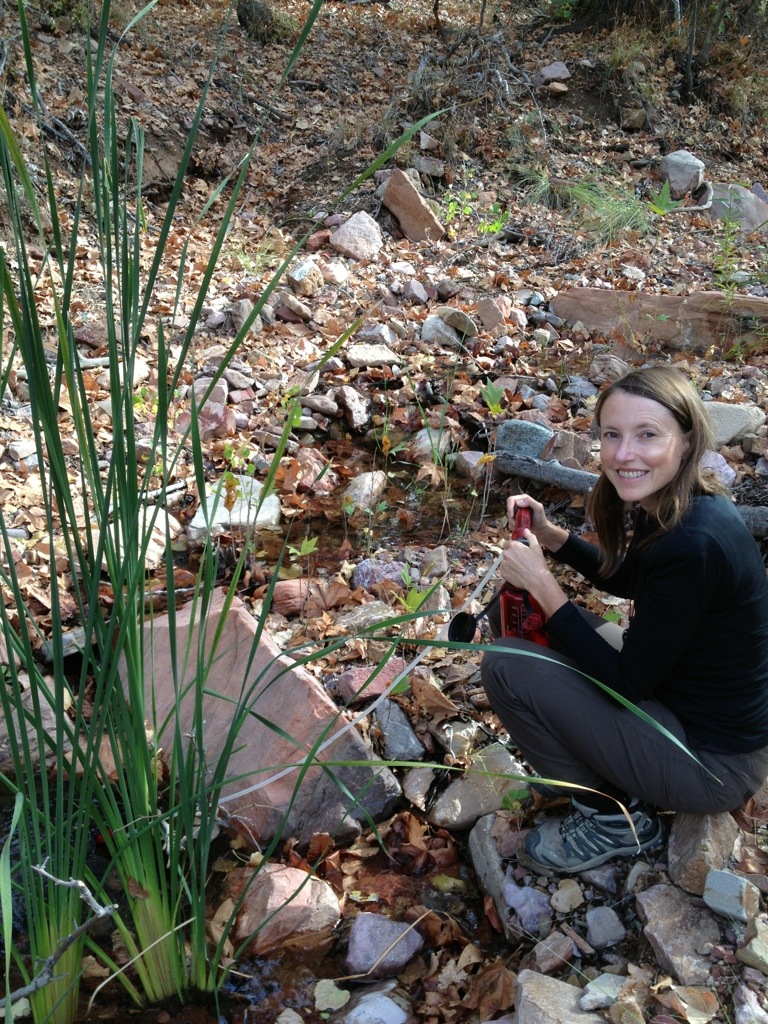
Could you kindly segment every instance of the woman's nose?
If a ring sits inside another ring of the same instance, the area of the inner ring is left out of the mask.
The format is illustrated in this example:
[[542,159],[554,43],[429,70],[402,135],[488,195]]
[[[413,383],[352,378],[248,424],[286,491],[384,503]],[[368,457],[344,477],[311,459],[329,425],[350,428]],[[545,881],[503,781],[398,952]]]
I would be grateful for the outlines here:
[[626,461],[632,458],[634,453],[634,448],[630,439],[622,439],[619,444],[616,450],[615,457],[620,461]]

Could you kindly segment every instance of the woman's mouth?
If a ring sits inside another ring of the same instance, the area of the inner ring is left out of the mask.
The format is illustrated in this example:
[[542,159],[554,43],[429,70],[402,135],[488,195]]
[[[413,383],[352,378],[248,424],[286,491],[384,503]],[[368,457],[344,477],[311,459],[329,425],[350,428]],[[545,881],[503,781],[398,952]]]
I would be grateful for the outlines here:
[[635,471],[619,470],[618,473],[620,479],[631,480],[638,479],[646,475],[648,471]]

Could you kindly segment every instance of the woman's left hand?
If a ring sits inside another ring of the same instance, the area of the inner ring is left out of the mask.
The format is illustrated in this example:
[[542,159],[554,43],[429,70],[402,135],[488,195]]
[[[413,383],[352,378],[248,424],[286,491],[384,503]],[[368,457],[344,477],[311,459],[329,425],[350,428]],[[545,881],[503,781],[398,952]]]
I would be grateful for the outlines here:
[[539,589],[543,578],[551,575],[549,571],[544,553],[533,531],[527,530],[525,534],[527,544],[510,540],[505,548],[499,570],[501,576],[504,581],[512,585],[527,591],[535,591]]

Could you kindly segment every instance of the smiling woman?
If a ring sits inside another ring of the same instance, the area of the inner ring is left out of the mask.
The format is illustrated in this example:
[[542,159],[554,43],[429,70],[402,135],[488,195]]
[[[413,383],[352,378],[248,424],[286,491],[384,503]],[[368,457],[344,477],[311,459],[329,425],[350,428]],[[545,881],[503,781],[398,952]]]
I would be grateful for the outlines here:
[[[705,814],[734,810],[758,789],[768,772],[768,584],[760,553],[728,495],[701,469],[702,457],[712,444],[708,416],[693,386],[679,370],[663,365],[632,371],[601,393],[594,413],[601,441],[602,472],[588,505],[600,546],[589,544],[549,521],[541,505],[524,494],[509,499],[509,516],[521,505],[533,510],[528,546],[508,543],[500,568],[503,580],[530,592],[548,616],[547,629],[553,654],[545,658],[528,642],[502,638],[484,658],[481,675],[491,703],[524,756],[540,775],[573,785],[573,812],[562,821],[546,821],[530,831],[525,844],[526,858],[543,871],[575,872],[662,845],[665,829],[654,808]],[[633,601],[633,614],[625,633],[571,603],[548,568],[543,547],[608,592]]]

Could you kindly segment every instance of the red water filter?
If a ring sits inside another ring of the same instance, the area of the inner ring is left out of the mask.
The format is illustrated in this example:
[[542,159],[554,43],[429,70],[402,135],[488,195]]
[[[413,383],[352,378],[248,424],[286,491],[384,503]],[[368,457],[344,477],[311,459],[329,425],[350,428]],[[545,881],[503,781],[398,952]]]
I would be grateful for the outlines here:
[[[523,639],[548,647],[549,643],[545,628],[546,616],[539,604],[529,593],[505,582],[500,593],[500,613],[501,635]],[[515,514],[515,527],[511,540],[528,544],[524,534],[526,529],[531,529],[532,517],[531,510],[526,507],[519,507]]]

